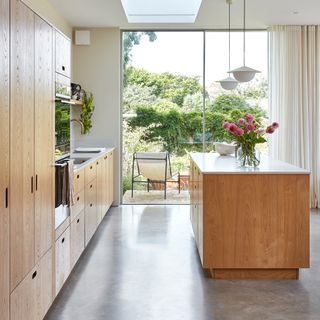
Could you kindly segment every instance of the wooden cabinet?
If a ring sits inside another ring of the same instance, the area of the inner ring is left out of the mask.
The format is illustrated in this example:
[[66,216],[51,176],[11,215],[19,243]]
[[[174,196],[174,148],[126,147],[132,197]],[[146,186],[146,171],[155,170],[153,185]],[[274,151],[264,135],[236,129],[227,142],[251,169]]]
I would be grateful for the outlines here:
[[54,198],[53,188],[54,184],[54,160],[53,156],[54,144],[54,124],[53,120],[54,110],[54,105],[52,97],[54,96],[53,65],[53,29],[46,22],[37,16],[35,16],[35,112],[35,187],[35,248],[36,260],[37,262],[52,245],[53,240]]
[[34,266],[35,262],[35,225],[34,202],[34,106],[34,94],[35,90],[34,81],[34,13],[18,0],[13,0],[11,3],[11,96],[10,119],[11,123],[10,140],[10,227],[11,278],[10,276],[11,289],[15,288]]
[[43,319],[53,301],[52,288],[52,277],[53,273],[52,266],[52,250],[49,250],[35,267],[28,274],[21,282],[11,294],[10,317],[11,320],[39,320]]
[[1,319],[5,320],[9,320],[9,211],[8,207],[9,177],[9,45],[9,0],[0,0],[0,80],[0,148],[1,152],[0,173],[0,256],[0,309]]
[[83,211],[84,207],[85,207],[84,198],[84,190],[80,191],[74,196],[74,203],[72,207],[71,205],[70,211],[71,209],[70,217],[72,222],[80,212]]
[[107,185],[108,195],[108,208],[106,209],[109,209],[113,203],[114,199],[114,151],[111,151],[109,154],[108,161],[109,159],[108,168],[108,181]]
[[68,227],[65,231],[57,240],[55,246],[55,251],[56,281],[55,290],[56,288],[56,293],[57,295],[69,275],[71,270],[70,263],[70,227]]
[[70,60],[71,52],[71,44],[70,40],[60,33],[61,32],[56,31],[55,34],[56,59],[56,72],[66,76],[70,78],[71,74],[71,64]]
[[104,216],[104,212],[105,206],[104,202],[105,184],[104,186],[105,180],[105,161],[104,157],[102,157],[96,161],[96,165],[97,185],[97,214],[98,224],[101,222]]
[[81,171],[77,171],[74,175],[74,194],[76,194],[80,192],[80,191],[84,189],[84,170],[79,170]]
[[97,170],[96,163],[92,163],[92,164],[87,165],[84,170],[85,174],[85,185],[89,184],[92,180],[96,178],[96,174]]
[[111,206],[114,200],[114,150],[113,150],[109,152],[103,157],[103,168],[100,168],[99,175],[100,176],[101,174],[102,178],[100,182],[102,186],[102,190],[100,196],[101,206],[100,210],[101,210],[102,219],[106,213]]
[[92,237],[98,225],[97,216],[97,199],[96,182],[96,178],[90,182],[85,188],[85,244],[87,245],[88,243]]
[[85,230],[84,229],[84,211],[83,209],[71,223],[71,269],[75,265],[84,249],[85,240],[84,237]]

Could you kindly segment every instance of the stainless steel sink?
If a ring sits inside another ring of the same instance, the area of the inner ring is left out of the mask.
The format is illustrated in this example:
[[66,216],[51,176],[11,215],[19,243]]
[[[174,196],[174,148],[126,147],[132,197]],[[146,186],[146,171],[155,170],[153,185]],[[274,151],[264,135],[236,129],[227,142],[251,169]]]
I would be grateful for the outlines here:
[[74,160],[74,164],[77,165],[82,164],[91,159],[92,158],[71,158],[69,159]]

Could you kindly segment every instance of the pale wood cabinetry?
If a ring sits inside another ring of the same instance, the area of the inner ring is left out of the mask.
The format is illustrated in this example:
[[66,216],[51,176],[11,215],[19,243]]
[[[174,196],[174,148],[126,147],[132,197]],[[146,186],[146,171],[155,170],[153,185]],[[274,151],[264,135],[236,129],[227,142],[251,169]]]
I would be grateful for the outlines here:
[[64,232],[57,240],[55,246],[55,257],[56,279],[56,294],[59,292],[69,275],[71,270],[70,261],[70,227],[68,227]]
[[52,263],[53,261],[52,250],[49,250],[39,262],[27,275],[15,289],[11,294],[10,313],[10,320],[42,320],[51,305],[53,299],[52,288],[49,284],[53,281],[52,274],[53,276]]
[[84,236],[85,232],[84,225],[84,211],[83,209],[71,223],[71,268],[73,268],[80,256],[84,249],[85,241]]
[[9,51],[10,44],[9,41],[9,0],[0,0],[0,138],[1,161],[0,164],[0,311],[1,319],[5,320],[9,320],[9,205],[8,201],[9,183]]
[[59,32],[57,31],[55,32],[56,54],[56,59],[55,57],[56,63],[56,69],[55,67],[56,72],[61,74],[70,78],[71,74],[71,63],[70,59],[71,51],[71,41]]

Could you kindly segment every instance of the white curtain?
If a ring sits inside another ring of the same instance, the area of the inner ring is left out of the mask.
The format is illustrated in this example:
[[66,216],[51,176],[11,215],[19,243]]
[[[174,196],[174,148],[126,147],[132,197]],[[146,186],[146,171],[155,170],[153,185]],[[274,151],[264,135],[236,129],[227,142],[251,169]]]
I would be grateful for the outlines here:
[[272,26],[269,31],[270,87],[270,120],[279,122],[280,126],[279,130],[270,140],[271,153],[273,157],[310,170],[311,174],[311,207],[318,207],[320,196],[319,191],[320,175],[320,155],[319,135],[320,129],[319,113],[320,101],[320,26]]

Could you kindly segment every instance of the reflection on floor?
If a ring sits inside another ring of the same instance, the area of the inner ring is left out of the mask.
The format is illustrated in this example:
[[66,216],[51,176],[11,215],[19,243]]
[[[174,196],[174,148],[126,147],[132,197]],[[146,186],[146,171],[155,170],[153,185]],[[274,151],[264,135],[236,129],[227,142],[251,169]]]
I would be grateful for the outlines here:
[[175,190],[169,189],[167,192],[167,197],[168,198],[164,199],[164,190],[151,190],[149,192],[142,190],[134,190],[134,194],[131,198],[131,190],[126,191],[123,197],[123,204],[160,204],[158,205],[166,204],[190,204],[189,190],[181,190],[180,194],[175,188]]
[[303,270],[299,281],[223,281],[207,279],[202,272],[189,221],[189,206],[124,206],[116,208],[112,208],[79,261],[58,298],[48,314],[47,319],[64,320],[185,320],[305,320],[320,320],[320,252],[319,248],[320,232],[320,216],[313,211],[311,222],[311,244],[312,254],[311,269]]

